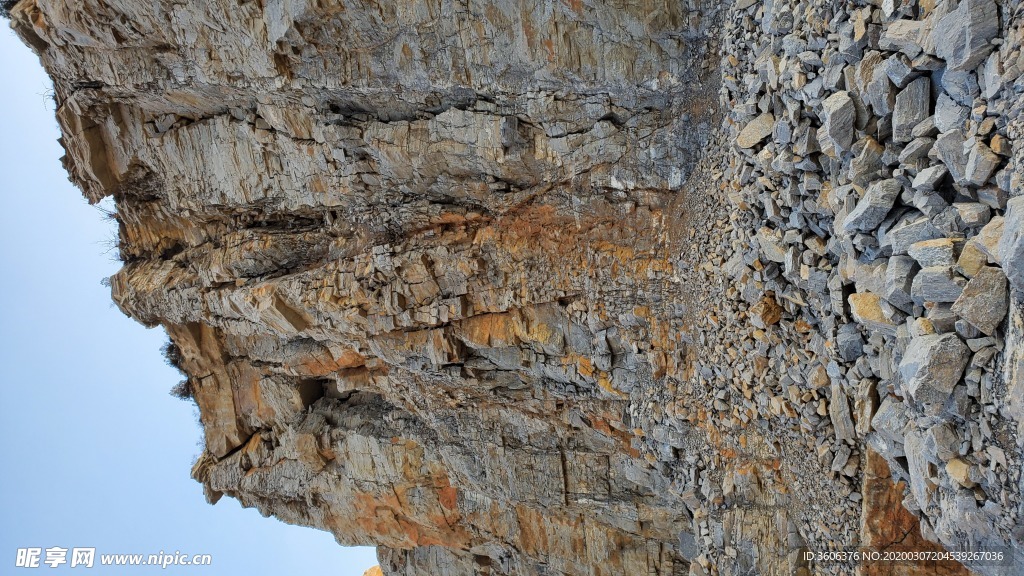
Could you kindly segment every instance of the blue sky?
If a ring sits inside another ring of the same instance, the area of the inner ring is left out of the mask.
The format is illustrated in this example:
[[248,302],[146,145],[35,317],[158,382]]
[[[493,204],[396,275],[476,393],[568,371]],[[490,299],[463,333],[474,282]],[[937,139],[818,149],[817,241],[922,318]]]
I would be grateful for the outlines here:
[[[124,316],[110,303],[109,290],[99,282],[119,269],[107,245],[115,227],[69,183],[59,161],[62,152],[51,100],[45,96],[50,85],[35,56],[0,22],[0,70],[5,85],[0,91],[0,188],[4,208],[0,212],[0,460],[0,574],[105,574],[274,575],[286,574],[359,576],[376,561],[373,549],[338,547],[330,534],[270,520],[226,497],[213,507],[205,503],[200,485],[189,477],[191,463],[199,451],[200,433],[192,405],[171,397],[167,392],[181,377],[164,363],[159,349],[167,338],[161,328],[148,330]],[[95,547],[98,553],[211,553],[211,567],[123,567],[68,568],[14,569],[17,547]]]

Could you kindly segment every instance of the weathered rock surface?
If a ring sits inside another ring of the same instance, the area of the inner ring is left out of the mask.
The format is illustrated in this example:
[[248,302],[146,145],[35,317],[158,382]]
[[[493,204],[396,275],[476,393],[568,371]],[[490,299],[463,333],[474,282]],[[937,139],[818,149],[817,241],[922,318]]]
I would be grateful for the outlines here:
[[[1024,567],[1020,527],[1024,360],[1024,218],[1019,199],[1024,75],[1018,2],[855,2],[769,0],[606,3],[561,2],[170,2],[20,0],[11,11],[13,25],[53,76],[68,173],[92,202],[114,199],[124,268],[110,280],[115,301],[130,317],[166,329],[204,425],[205,451],[192,471],[212,503],[225,494],[287,522],[329,530],[341,544],[377,544],[382,574],[691,574],[965,574],[957,563],[889,565],[808,559],[800,551],[869,546],[879,550],[1000,547]],[[1009,566],[970,562],[973,571],[994,576]]]

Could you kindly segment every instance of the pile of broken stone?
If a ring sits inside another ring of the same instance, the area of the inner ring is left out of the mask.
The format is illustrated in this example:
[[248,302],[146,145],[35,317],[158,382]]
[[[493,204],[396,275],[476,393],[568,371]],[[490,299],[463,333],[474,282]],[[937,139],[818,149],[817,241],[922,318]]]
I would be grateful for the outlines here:
[[905,506],[921,516],[924,535],[947,546],[1005,545],[1019,539],[1020,471],[1015,428],[1007,414],[1006,383],[1002,375],[1009,302],[1024,292],[1024,197],[1013,197],[1020,187],[1011,137],[1017,135],[1024,67],[1017,27],[1019,2],[918,0],[858,2],[738,0],[724,32],[722,94],[733,129],[732,153],[723,177],[732,184],[731,200],[748,215],[746,246],[723,265],[730,276],[746,283],[739,291],[756,326],[805,321],[829,341],[829,418],[834,458],[843,460],[833,471],[845,470],[852,450],[865,444],[886,457],[895,478],[909,482]]

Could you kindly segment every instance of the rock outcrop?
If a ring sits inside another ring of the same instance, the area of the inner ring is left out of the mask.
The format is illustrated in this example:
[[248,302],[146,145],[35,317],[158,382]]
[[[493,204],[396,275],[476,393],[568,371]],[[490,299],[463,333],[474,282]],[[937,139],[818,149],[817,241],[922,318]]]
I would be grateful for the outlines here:
[[[1023,74],[1019,2],[761,0],[606,3],[413,0],[409,2],[22,0],[11,8],[12,25],[53,76],[68,173],[92,203],[114,197],[124,267],[111,280],[114,301],[131,318],[166,329],[204,426],[205,450],[192,471],[212,503],[225,495],[288,522],[328,530],[343,545],[377,545],[383,574],[767,574],[993,574],[1024,569],[1022,515],[1024,206],[1018,204]],[[935,554],[900,563],[843,553],[858,548]],[[1003,560],[965,555],[934,561],[943,550],[999,553]]]

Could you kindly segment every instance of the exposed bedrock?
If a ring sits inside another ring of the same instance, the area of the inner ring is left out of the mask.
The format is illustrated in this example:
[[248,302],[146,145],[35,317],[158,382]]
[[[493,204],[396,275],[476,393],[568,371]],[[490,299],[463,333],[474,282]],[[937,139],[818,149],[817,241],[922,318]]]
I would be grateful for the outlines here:
[[[241,1],[21,0],[11,9],[12,24],[53,77],[67,171],[91,203],[113,197],[124,268],[110,279],[114,300],[125,313],[149,326],[163,325],[201,414],[206,448],[192,470],[212,503],[225,495],[288,522],[328,530],[343,545],[377,545],[383,574],[662,575],[967,574],[958,562],[873,563],[805,555],[868,545],[879,550],[995,549],[1020,555],[1021,306],[1024,265],[1024,204],[1018,204],[1017,92],[1024,89],[1016,3],[760,1],[592,2],[257,0]],[[968,561],[979,574],[1004,574],[1007,567]]]

